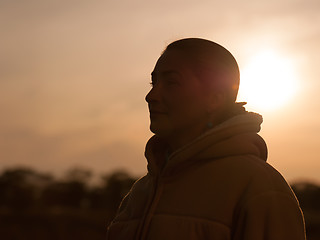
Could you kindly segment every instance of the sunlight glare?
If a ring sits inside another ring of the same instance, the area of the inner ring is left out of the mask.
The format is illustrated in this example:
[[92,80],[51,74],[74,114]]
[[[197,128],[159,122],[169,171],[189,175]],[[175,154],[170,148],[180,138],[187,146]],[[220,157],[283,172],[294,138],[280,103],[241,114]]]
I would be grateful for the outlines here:
[[238,100],[248,102],[248,106],[251,106],[255,109],[262,111],[268,111],[277,109],[283,106],[289,102],[297,91],[297,81],[296,76],[292,62],[288,59],[279,55],[272,51],[264,51],[252,58],[241,72],[241,76],[239,94]]

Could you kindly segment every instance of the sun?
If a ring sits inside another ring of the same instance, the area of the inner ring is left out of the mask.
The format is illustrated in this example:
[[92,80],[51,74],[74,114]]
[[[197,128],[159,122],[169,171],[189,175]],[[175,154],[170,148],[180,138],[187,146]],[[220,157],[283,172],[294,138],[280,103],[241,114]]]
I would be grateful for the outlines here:
[[241,75],[239,93],[238,101],[243,101],[247,102],[249,107],[259,111],[269,111],[279,109],[289,103],[296,93],[298,88],[297,79],[293,62],[288,58],[286,58],[270,50],[265,50],[265,51],[258,53],[251,59],[248,62],[241,71]]

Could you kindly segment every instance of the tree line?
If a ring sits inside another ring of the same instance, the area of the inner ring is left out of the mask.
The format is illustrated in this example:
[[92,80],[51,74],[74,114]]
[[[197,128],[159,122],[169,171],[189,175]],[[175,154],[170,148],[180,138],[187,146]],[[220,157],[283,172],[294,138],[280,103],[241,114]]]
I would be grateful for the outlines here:
[[49,174],[39,173],[34,170],[25,168],[18,168],[6,170],[0,175],[0,209],[3,211],[21,212],[32,209],[42,210],[67,209],[84,209],[88,210],[103,209],[107,209],[113,214],[123,196],[127,193],[136,179],[124,171],[118,171],[108,174],[102,175],[99,184],[95,185],[89,185],[89,181],[92,175],[90,171],[85,169],[79,168],[69,170],[64,178],[58,179]]
[[[52,175],[47,173],[43,173],[27,168],[5,169],[0,176],[0,233],[1,239],[53,239],[57,240],[62,239],[104,239],[104,235],[106,231],[106,227],[115,214],[121,200],[130,189],[136,178],[125,171],[117,171],[107,174],[101,175],[99,180],[95,183],[91,183],[92,174],[89,170],[81,168],[75,168],[68,171],[64,177],[57,178]],[[309,240],[316,239],[320,239],[320,186],[314,183],[308,182],[298,182],[291,185],[300,203],[302,209],[305,215],[308,237]]]

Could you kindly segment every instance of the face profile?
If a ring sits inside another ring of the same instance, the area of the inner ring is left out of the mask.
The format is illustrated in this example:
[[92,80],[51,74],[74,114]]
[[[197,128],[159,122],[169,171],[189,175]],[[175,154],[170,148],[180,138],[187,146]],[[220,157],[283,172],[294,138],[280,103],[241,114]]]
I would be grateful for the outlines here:
[[202,134],[212,126],[218,124],[225,116],[228,108],[234,105],[237,93],[239,81],[239,72],[237,64],[234,58],[226,49],[219,45],[209,41],[197,39],[186,39],[188,40],[177,41],[169,45],[159,58],[151,75],[152,81],[152,88],[146,97],[150,114],[150,129],[153,133],[169,142],[173,149],[181,147],[184,144]]
[[177,50],[169,50],[162,55],[157,62],[152,74],[152,88],[146,97],[150,113],[150,128],[152,132],[160,136],[167,138],[174,136],[186,137],[186,133],[199,134],[205,130],[208,119],[207,103],[208,98],[205,94],[204,87],[198,76],[194,72],[190,66],[190,62],[186,60],[181,52]]

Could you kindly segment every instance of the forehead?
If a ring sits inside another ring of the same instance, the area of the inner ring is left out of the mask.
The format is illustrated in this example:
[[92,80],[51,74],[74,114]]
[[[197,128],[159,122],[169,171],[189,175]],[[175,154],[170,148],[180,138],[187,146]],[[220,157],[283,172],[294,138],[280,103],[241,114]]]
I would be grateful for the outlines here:
[[180,51],[171,50],[163,53],[158,60],[156,64],[153,72],[154,74],[158,73],[165,72],[173,71],[181,73],[191,73],[192,65],[185,55]]

